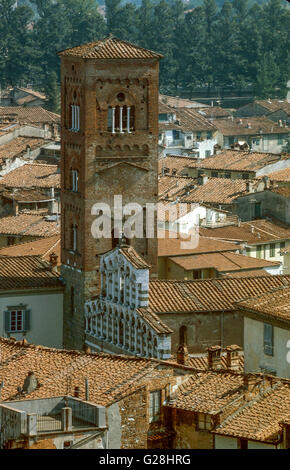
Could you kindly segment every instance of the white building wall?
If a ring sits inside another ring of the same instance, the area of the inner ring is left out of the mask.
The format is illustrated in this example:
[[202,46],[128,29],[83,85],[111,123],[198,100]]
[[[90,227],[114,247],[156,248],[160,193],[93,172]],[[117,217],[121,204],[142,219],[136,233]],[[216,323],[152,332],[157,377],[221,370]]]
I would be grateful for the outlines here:
[[31,310],[30,323],[30,330],[24,333],[17,333],[13,332],[9,334],[19,340],[25,339],[30,343],[57,348],[63,348],[63,292],[56,293],[17,294],[7,294],[0,296],[0,336],[8,337],[4,324],[5,320],[4,318],[7,307],[16,306],[23,304],[26,308]]
[[274,326],[274,351],[273,356],[266,355],[264,352],[264,322],[259,320],[252,319],[245,316],[244,319],[244,349],[245,373],[261,371],[261,368],[271,369],[276,371],[277,376],[289,378],[290,376],[290,358],[288,342],[290,339],[290,330],[284,329]]

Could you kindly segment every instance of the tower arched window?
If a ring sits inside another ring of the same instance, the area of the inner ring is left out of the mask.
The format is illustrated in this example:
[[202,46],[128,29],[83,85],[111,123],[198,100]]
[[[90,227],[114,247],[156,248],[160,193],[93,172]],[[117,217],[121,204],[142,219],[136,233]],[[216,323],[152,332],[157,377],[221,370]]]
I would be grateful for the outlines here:
[[73,224],[71,228],[71,247],[72,251],[77,252],[78,248],[78,226],[75,224]]
[[73,192],[78,192],[79,182],[79,174],[78,170],[72,169],[71,170],[71,188]]
[[74,132],[78,132],[80,129],[80,106],[75,104],[71,104],[70,107],[70,131]]
[[122,106],[121,104],[116,106],[110,106],[108,109],[108,131],[114,133],[130,133],[135,130],[135,107],[126,105]]

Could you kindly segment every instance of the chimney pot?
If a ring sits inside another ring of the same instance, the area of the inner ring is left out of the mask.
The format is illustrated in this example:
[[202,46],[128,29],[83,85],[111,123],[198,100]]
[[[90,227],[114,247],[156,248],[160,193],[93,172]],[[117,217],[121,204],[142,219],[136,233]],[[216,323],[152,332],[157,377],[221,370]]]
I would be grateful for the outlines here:
[[226,364],[228,369],[235,370],[239,370],[240,366],[240,358],[239,351],[242,349],[237,345],[231,345],[225,348],[226,354]]
[[23,392],[30,393],[34,391],[37,388],[38,382],[33,371],[29,371],[24,381],[23,388]]
[[217,345],[216,346],[212,346],[208,348],[207,347],[208,355],[208,368],[211,369],[220,369],[221,367],[221,346]]

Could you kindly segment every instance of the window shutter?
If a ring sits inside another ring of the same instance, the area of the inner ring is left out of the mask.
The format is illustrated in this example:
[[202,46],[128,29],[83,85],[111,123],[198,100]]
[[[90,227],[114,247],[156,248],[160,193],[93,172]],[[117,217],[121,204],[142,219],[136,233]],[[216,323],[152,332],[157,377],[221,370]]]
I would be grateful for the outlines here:
[[10,331],[10,313],[9,311],[5,311],[4,314],[4,328],[6,332]]
[[24,331],[28,331],[30,330],[31,316],[31,310],[29,309],[24,311]]
[[273,328],[271,324],[265,323],[264,324],[264,349],[266,354],[268,354],[272,355],[273,353]]

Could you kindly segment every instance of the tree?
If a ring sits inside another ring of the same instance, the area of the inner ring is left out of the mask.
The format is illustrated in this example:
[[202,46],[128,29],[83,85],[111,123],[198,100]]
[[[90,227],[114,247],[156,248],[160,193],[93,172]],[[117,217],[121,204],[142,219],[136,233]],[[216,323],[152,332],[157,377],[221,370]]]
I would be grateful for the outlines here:
[[45,105],[46,109],[55,113],[58,113],[60,109],[60,91],[59,86],[57,82],[57,75],[55,72],[51,72],[49,75],[46,86],[44,90],[48,100]]

